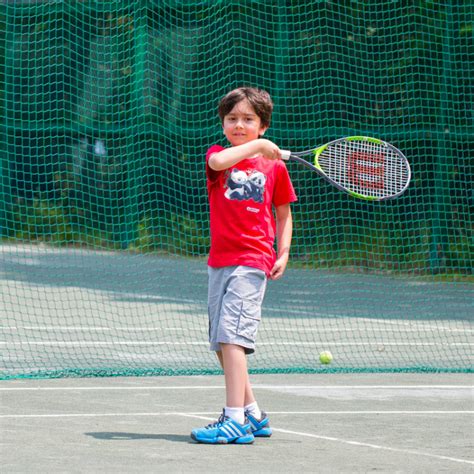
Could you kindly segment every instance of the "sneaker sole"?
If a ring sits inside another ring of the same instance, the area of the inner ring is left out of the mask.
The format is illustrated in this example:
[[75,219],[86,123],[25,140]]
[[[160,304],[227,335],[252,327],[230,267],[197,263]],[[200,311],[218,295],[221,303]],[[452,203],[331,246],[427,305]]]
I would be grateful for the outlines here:
[[254,435],[250,435],[245,437],[240,437],[233,440],[229,440],[225,438],[208,439],[206,438],[200,439],[193,434],[195,433],[191,433],[191,438],[196,441],[200,443],[207,444],[252,444],[255,439]]
[[272,436],[272,430],[267,428],[262,428],[264,429],[258,430],[252,433],[254,436],[255,437],[267,437],[267,438]]

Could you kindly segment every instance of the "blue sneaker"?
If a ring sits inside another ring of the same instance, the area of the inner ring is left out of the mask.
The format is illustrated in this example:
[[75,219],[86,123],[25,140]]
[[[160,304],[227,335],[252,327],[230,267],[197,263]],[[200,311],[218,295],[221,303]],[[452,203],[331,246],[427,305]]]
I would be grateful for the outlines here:
[[226,417],[224,411],[217,422],[207,425],[206,427],[192,430],[191,434],[191,438],[197,442],[209,444],[250,444],[254,442],[254,436],[248,423],[242,425],[227,416]]
[[251,430],[254,437],[270,437],[272,434],[272,429],[269,423],[269,419],[266,413],[262,411],[260,420],[257,419],[248,412],[245,413],[245,415],[249,421]]

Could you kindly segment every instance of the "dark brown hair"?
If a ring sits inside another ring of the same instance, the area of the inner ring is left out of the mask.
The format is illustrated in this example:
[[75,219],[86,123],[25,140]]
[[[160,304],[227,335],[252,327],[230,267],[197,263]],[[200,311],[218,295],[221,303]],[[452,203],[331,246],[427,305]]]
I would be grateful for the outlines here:
[[243,100],[248,100],[248,101],[261,121],[261,125],[268,128],[270,125],[273,108],[273,103],[268,92],[252,87],[241,87],[231,91],[224,96],[219,103],[218,113],[222,123],[225,116],[231,112],[235,105]]

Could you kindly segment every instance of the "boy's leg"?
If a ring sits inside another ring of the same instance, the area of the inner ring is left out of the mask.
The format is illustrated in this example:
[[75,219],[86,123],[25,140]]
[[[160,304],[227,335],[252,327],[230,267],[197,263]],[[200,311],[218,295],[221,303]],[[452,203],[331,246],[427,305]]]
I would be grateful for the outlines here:
[[221,348],[225,380],[226,390],[226,406],[229,407],[243,408],[245,404],[246,385],[248,381],[247,361],[245,352],[243,347],[237,345],[221,343]]
[[252,403],[255,403],[255,399],[248,374],[247,375],[247,379],[245,389],[245,397],[244,406],[246,406]]
[[229,443],[244,444],[248,444],[254,442],[254,436],[248,422],[245,418],[244,410],[245,386],[248,379],[246,355],[244,349],[240,346],[232,344],[221,344],[221,351],[216,353],[224,369],[226,388],[226,407],[222,415],[217,422],[200,429],[196,429],[191,432],[191,437],[198,442],[212,444],[225,444]]
[[[256,414],[254,410],[257,406],[249,380],[246,355],[253,352],[256,332],[260,318],[260,307],[264,294],[266,283],[264,272],[248,267],[228,267],[216,269],[209,267],[209,296],[208,300],[209,314],[209,338],[212,350],[216,351],[217,356],[224,370],[226,385],[226,407],[218,422],[201,429],[193,430],[191,437],[197,441],[209,443],[232,442],[245,444],[253,441],[254,423],[251,429],[245,417],[247,409],[249,417]],[[228,427],[232,422],[237,424]],[[229,437],[229,433],[236,435]]]
[[[273,429],[270,426],[269,419],[266,413],[260,410],[255,400],[251,386],[248,371],[245,369],[246,377],[244,396],[244,415],[250,423],[251,430],[254,436],[259,437],[271,437]],[[226,373],[224,365],[224,357],[221,351],[216,351],[216,354],[225,373]],[[229,405],[230,401],[228,396],[229,392],[229,386],[226,378],[226,385],[227,407],[234,407],[234,405]],[[228,414],[226,409],[223,414]],[[221,349],[225,344],[221,344]],[[246,358],[245,353],[244,356]]]
[[[244,407],[250,405],[250,404],[255,403],[256,400],[254,396],[250,381],[250,378],[247,371],[245,388],[244,405]],[[223,357],[221,351],[217,351],[216,354],[220,363],[221,367],[224,369]]]

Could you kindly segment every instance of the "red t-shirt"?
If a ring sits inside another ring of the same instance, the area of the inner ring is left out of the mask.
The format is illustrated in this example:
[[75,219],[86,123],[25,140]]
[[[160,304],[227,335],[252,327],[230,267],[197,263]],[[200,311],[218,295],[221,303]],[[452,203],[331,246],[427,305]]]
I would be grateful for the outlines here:
[[210,267],[220,267],[238,265],[243,265],[262,269],[268,276],[276,259],[274,247],[276,228],[272,207],[297,201],[295,192],[283,161],[266,159],[262,156],[246,159],[226,170],[216,171],[209,167],[208,162],[210,155],[222,151],[224,147],[214,144],[206,153],[206,167],[207,185],[210,208],[210,221],[211,245],[208,263]]

